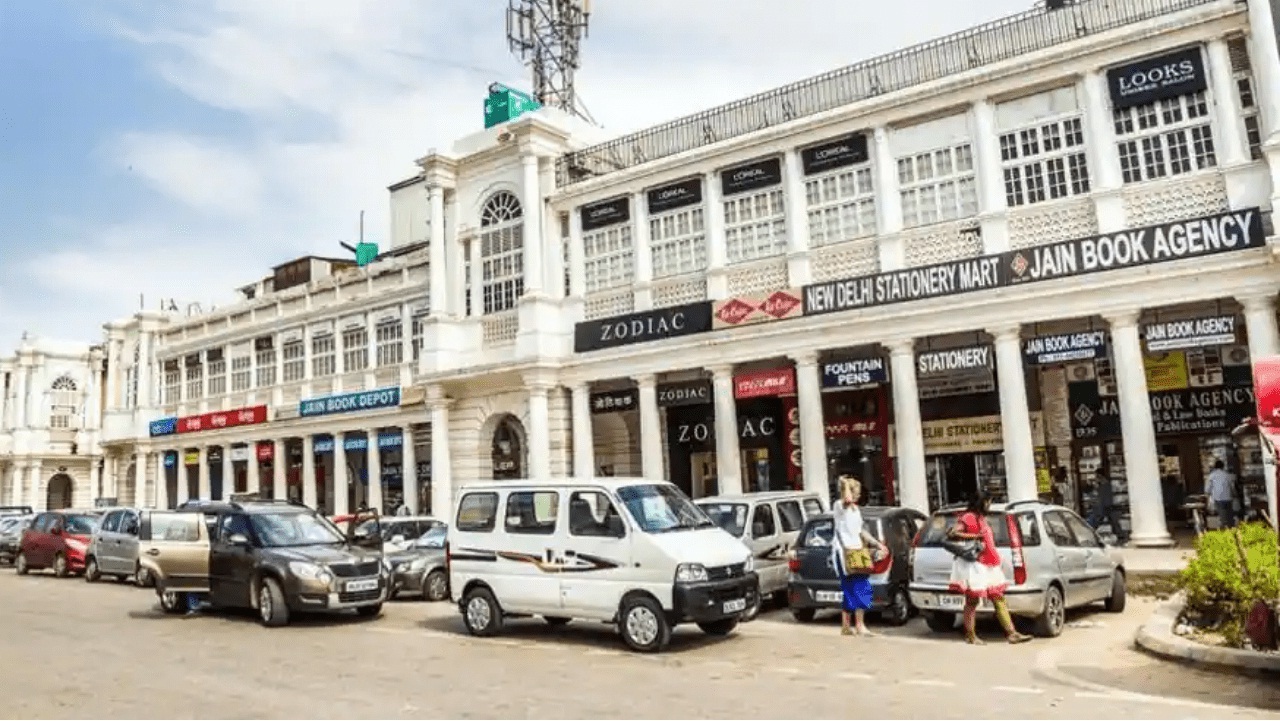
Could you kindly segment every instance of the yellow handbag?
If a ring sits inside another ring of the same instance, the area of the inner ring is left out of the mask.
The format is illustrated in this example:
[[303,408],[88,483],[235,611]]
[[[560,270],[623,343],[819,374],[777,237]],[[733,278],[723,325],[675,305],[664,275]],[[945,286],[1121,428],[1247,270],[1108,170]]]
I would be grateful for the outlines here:
[[872,555],[869,549],[865,548],[859,549],[845,549],[844,562],[845,560],[845,573],[848,575],[869,575],[874,565]]

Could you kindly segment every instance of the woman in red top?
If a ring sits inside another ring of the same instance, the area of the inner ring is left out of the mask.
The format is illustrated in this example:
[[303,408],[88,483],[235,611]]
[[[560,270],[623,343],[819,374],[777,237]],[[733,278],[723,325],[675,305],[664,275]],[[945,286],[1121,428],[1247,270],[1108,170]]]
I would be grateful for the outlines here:
[[965,594],[963,622],[967,643],[983,644],[976,634],[976,615],[978,606],[983,599],[990,601],[1010,643],[1020,643],[1030,640],[1028,636],[1018,633],[1014,627],[1004,597],[1008,585],[1001,568],[1001,560],[997,550],[993,531],[986,518],[990,505],[989,498],[979,493],[969,502],[966,512],[962,514],[950,532],[952,538],[960,540],[973,540],[981,543],[982,548],[976,560],[968,561],[958,556],[954,558],[950,584],[950,591]]

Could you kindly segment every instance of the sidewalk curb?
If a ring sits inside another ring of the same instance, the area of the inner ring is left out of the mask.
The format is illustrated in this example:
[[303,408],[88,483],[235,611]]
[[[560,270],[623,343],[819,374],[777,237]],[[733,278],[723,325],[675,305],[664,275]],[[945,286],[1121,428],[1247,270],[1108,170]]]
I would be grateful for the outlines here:
[[1140,649],[1155,656],[1178,662],[1211,666],[1253,675],[1280,676],[1280,655],[1264,655],[1241,649],[1216,647],[1198,643],[1178,636],[1173,631],[1183,603],[1179,598],[1160,606],[1138,630],[1135,640]]

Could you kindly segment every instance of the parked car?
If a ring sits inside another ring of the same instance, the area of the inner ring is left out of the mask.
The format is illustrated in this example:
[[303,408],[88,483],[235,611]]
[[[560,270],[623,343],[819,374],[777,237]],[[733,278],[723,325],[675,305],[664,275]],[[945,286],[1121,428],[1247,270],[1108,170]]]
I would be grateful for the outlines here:
[[9,516],[34,516],[34,510],[29,506],[7,505],[9,506],[0,506],[0,517]]
[[[889,571],[871,576],[873,592],[873,609],[888,623],[899,626],[907,623],[915,612],[909,597],[912,541],[928,518],[923,514],[911,508],[863,506],[861,510],[865,530],[889,547],[892,561]],[[808,519],[799,535],[788,561],[789,570],[788,599],[793,617],[799,622],[811,622],[820,610],[842,608],[843,598],[839,579],[832,565],[831,546],[834,527],[832,516],[826,513]]]
[[328,612],[352,610],[365,617],[378,616],[391,584],[381,551],[359,547],[360,538],[349,538],[330,521],[308,507],[283,501],[228,502],[196,511],[147,511],[142,514],[139,542],[145,564],[155,576],[156,591],[166,612],[177,612],[190,608],[192,599],[216,608],[255,609],[263,626],[285,626],[294,612]]
[[92,536],[98,524],[101,514],[95,510],[62,510],[38,514],[28,527],[24,529],[14,563],[18,574],[25,575],[32,570],[51,568],[58,577],[82,573],[85,568],[85,556]]
[[439,521],[437,524],[409,543],[404,550],[388,553],[387,560],[392,572],[392,589],[389,598],[395,598],[402,594],[417,594],[427,601],[439,601],[447,599],[449,595],[448,573],[445,550],[447,535],[447,526]]
[[140,571],[138,534],[140,525],[140,509],[133,508],[106,509],[101,521],[91,539],[85,560],[85,577],[88,582],[96,582],[104,576],[112,576],[118,581],[123,581],[131,577],[137,578],[140,585],[145,585],[147,574]]
[[[1066,610],[1100,602],[1111,612],[1123,612],[1126,596],[1126,580],[1123,558],[1119,551],[1104,543],[1086,522],[1069,509],[1033,500],[993,506],[986,517],[992,528],[1005,577],[1011,582],[1005,596],[1012,616],[1033,620],[1036,635],[1056,638],[1066,625]],[[946,631],[953,629],[957,613],[963,609],[964,596],[949,589],[953,557],[942,544],[964,509],[952,507],[935,512],[916,541],[910,595],[912,603],[922,611],[931,630]],[[979,607],[979,614],[991,614],[995,609],[984,600]]]
[[18,551],[22,534],[24,530],[35,517],[31,515],[13,515],[0,515],[0,563],[9,564],[13,563]]
[[825,511],[819,494],[791,491],[787,492],[762,492],[701,498],[695,502],[719,527],[744,543],[753,555],[760,586],[756,594],[757,603],[748,609],[743,619],[749,621],[757,615],[765,599],[771,597],[779,603],[787,602],[788,580],[788,554],[806,520]]
[[[363,520],[357,528],[358,532],[372,534],[376,530],[383,542],[383,550],[387,553],[399,552],[408,549],[421,537],[432,529],[445,526],[444,522],[428,516],[379,516]],[[335,516],[334,521],[340,528],[350,521],[353,515]]]
[[732,632],[753,602],[758,583],[749,551],[718,527],[677,487],[669,482],[638,479],[604,478],[591,480],[507,481],[462,488],[447,544],[451,587],[469,633],[482,637],[499,633],[508,617],[536,615],[557,626],[576,618],[616,625],[627,645],[638,652],[657,652],[668,646],[674,625],[694,621],[707,635],[724,636]]

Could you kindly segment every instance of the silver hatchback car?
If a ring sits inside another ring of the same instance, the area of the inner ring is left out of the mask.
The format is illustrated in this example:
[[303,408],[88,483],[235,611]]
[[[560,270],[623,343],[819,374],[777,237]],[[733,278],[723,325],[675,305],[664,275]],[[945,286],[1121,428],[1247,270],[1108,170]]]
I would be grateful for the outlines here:
[[[1005,597],[1012,616],[1033,619],[1036,636],[1057,637],[1066,625],[1066,610],[1102,602],[1107,611],[1118,613],[1124,611],[1126,594],[1125,568],[1121,553],[1104,542],[1077,514],[1067,508],[1031,501],[991,506],[987,519],[992,528],[1004,574],[1010,583]],[[935,512],[915,540],[913,574],[909,589],[912,604],[922,611],[931,630],[951,631],[964,603],[963,596],[949,590],[953,556],[942,545],[964,508],[952,507]],[[979,614],[993,614],[994,608],[984,600],[979,607]]]

